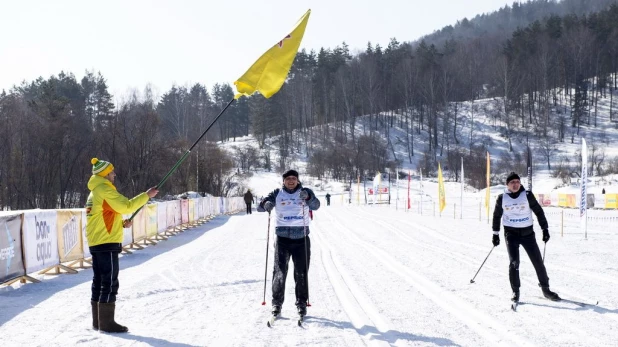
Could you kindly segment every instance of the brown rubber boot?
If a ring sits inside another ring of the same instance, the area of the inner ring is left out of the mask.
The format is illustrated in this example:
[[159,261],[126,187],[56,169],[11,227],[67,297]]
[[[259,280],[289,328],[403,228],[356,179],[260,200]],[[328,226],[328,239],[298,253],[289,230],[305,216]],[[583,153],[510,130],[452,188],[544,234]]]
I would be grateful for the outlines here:
[[115,333],[121,333],[128,332],[128,328],[119,324],[115,322],[114,318],[115,312],[115,303],[98,303],[99,313],[99,330],[104,332]]
[[99,313],[98,306],[98,302],[92,301],[91,299],[92,315],[92,325],[94,330],[99,330],[99,321],[98,317]]

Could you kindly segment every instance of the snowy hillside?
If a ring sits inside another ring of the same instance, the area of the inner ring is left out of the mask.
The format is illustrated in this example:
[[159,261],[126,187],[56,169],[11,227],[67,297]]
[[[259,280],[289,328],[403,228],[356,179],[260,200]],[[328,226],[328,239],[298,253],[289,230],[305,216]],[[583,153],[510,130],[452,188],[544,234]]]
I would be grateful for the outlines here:
[[[561,165],[578,166],[580,158],[581,138],[587,139],[590,157],[588,166],[593,167],[593,162],[601,162],[603,171],[607,171],[608,167],[618,165],[618,128],[616,120],[610,120],[610,95],[608,94],[598,100],[596,112],[594,108],[590,109],[590,125],[582,124],[578,135],[576,128],[567,127],[564,142],[556,142],[557,125],[561,119],[569,120],[570,108],[565,100],[553,107],[550,117],[552,124],[549,134],[552,144],[548,145],[541,136],[516,127],[512,130],[511,139],[514,152],[509,152],[509,142],[505,135],[505,124],[499,118],[501,98],[487,99],[451,104],[449,111],[457,113],[457,145],[452,137],[452,129],[446,137],[440,136],[437,161],[442,162],[446,182],[455,180],[455,174],[450,172],[445,162],[447,149],[458,147],[468,151],[471,146],[485,145],[488,149],[492,163],[492,184],[499,183],[516,164],[506,159],[515,154],[525,156],[527,143],[529,143],[532,151],[534,192],[548,194],[553,192],[572,193],[580,189],[577,174],[566,180],[554,176],[556,168]],[[395,113],[383,114],[384,119],[394,118],[393,127],[386,128],[392,146],[388,151],[389,160],[397,160],[400,164],[398,170],[411,173],[418,176],[420,167],[428,147],[427,129],[413,135],[414,149],[414,156],[409,156],[405,129],[400,127],[404,115]],[[599,176],[596,167],[589,175],[588,193],[600,193],[603,188],[609,193],[618,193],[618,173]],[[219,144],[232,152],[236,148],[250,147],[259,148],[258,143],[251,135]],[[307,172],[307,163],[306,148],[301,148],[300,152],[287,159],[288,166],[298,169],[302,174]],[[259,150],[269,152],[271,162],[275,163],[279,161],[278,138],[274,137],[266,140],[266,146]],[[342,193],[349,182],[334,183],[326,177],[325,182],[318,182],[320,186],[324,186],[324,191],[333,190]],[[355,127],[356,137],[366,133],[369,116],[358,117]],[[430,173],[424,172],[427,180],[436,181],[437,165]],[[547,164],[547,153],[540,147],[547,146],[552,147],[550,158],[551,170]],[[523,184],[527,185],[527,179],[522,171]],[[315,132],[323,131],[323,127],[316,127]],[[471,187],[466,187],[467,192],[475,190]],[[617,105],[614,100],[614,114]],[[274,168],[269,172],[277,173]]]

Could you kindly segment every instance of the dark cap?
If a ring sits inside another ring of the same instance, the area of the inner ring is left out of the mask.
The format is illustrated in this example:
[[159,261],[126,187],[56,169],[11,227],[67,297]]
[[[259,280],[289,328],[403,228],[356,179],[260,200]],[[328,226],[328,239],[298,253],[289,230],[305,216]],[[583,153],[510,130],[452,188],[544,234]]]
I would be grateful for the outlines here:
[[509,182],[515,179],[520,180],[520,176],[516,173],[514,172],[512,172],[507,176],[506,181],[507,186]]
[[298,180],[299,175],[297,171],[295,170],[288,170],[282,175],[284,179],[290,176],[293,176],[297,178]]

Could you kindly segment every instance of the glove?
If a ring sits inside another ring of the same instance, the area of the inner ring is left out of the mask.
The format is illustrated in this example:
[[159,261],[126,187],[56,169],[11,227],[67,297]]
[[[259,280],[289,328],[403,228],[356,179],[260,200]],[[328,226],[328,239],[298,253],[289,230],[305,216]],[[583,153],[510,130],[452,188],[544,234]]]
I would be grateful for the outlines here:
[[264,210],[268,212],[269,213],[271,212],[274,207],[274,204],[271,202],[270,201],[266,201],[263,206]]
[[542,241],[546,243],[550,239],[550,235],[549,234],[548,229],[544,229],[542,230],[543,234]]
[[304,188],[300,191],[299,196],[300,198],[304,200],[309,200],[310,198],[310,194],[308,190]]
[[497,246],[500,244],[500,240],[499,235],[495,234],[494,234],[492,238],[492,242],[495,248]]

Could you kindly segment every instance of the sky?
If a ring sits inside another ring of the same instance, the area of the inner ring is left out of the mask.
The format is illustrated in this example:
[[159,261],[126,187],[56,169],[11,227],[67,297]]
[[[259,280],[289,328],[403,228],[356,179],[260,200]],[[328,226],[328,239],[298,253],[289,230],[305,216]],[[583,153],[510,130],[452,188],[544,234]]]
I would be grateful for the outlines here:
[[107,80],[110,91],[117,97],[135,89],[142,91],[149,83],[157,94],[163,94],[174,85],[201,83],[210,88],[216,83],[234,83],[258,57],[292,30],[297,21],[310,8],[312,12],[301,47],[307,49],[333,48],[345,41],[353,53],[366,48],[368,42],[386,47],[393,36],[400,41],[413,41],[464,18],[471,18],[479,14],[492,12],[513,2],[505,0],[479,0],[469,1],[447,0],[385,0],[381,1],[353,0],[332,1],[328,0],[298,1],[271,0],[266,2],[244,0],[222,1],[179,0],[175,1],[147,0],[124,1],[112,0],[103,2],[71,0],[63,1],[49,1],[43,0],[21,1],[0,0],[0,90],[7,90],[24,80],[31,81],[39,77],[48,78],[62,71],[73,72],[79,81],[87,71],[100,71]]
[[[491,243],[492,233],[484,214],[478,219],[478,193],[467,193],[464,219],[454,219],[452,213],[433,215],[431,204],[425,203],[422,215],[418,208],[419,180],[412,184],[413,205],[407,213],[402,205],[345,205],[334,190],[330,206],[325,206],[324,191],[315,180],[311,185],[323,203],[310,225],[311,255],[309,274],[310,306],[302,327],[297,326],[293,276],[289,272],[281,318],[270,329],[265,325],[270,316],[274,218],[268,230],[268,213],[223,215],[152,246],[120,257],[119,288],[115,320],[130,328],[127,334],[106,334],[92,330],[89,304],[92,269],[83,269],[73,275],[50,275],[30,274],[43,282],[0,287],[0,335],[5,346],[333,346],[612,346],[618,339],[618,299],[615,288],[618,283],[618,230],[608,227],[618,219],[618,211],[590,211],[587,240],[579,228],[578,218],[566,214],[563,222],[557,208],[545,208],[552,236],[545,248],[537,232],[537,240],[544,255],[551,288],[563,298],[598,305],[580,306],[571,302],[553,302],[543,298],[534,270],[525,252],[520,250],[521,302],[515,313],[510,309],[509,262],[504,241],[494,249]],[[255,191],[277,187],[270,177],[257,173],[249,183]],[[437,188],[434,182],[426,182],[425,193],[436,200]],[[456,195],[460,184],[449,182],[446,193]],[[567,224],[562,235],[559,231],[561,223]]]

